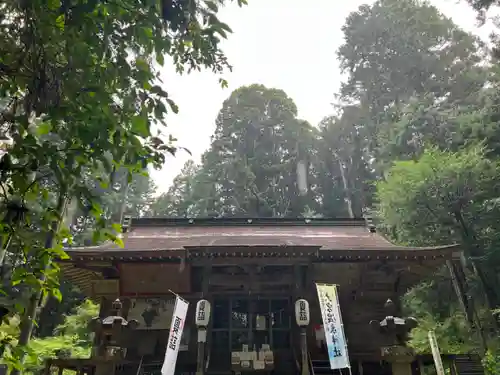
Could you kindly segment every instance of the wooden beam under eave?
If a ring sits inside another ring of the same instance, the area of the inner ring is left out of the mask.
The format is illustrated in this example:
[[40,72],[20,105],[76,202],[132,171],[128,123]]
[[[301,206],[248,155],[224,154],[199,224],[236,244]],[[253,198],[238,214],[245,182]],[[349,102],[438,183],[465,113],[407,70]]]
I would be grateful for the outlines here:
[[219,258],[190,258],[190,264],[194,266],[234,266],[263,264],[267,265],[284,266],[292,266],[298,264],[302,265],[306,265],[310,263],[310,259],[308,257],[304,258],[282,258],[260,257],[223,257]]
[[102,275],[93,271],[82,269],[77,267],[72,263],[61,263],[60,266],[63,276],[65,279],[75,284],[80,290],[83,294],[89,297],[92,297],[92,288],[91,286],[92,280],[102,279]]

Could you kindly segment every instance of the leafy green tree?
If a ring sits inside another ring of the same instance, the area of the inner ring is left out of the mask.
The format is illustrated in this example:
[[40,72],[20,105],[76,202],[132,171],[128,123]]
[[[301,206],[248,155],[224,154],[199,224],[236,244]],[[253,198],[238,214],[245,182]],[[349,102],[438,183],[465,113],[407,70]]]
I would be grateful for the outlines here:
[[488,351],[483,359],[483,363],[485,370],[486,374],[490,375],[494,375],[499,373],[500,371],[500,355],[497,354],[491,351]]
[[[477,300],[481,319],[491,323],[489,309],[497,307],[498,237],[497,183],[498,167],[498,69],[488,61],[488,51],[477,38],[463,31],[426,2],[407,0],[402,1],[380,0],[371,5],[364,5],[350,15],[344,27],[345,43],[338,51],[344,71],[348,75],[339,95],[342,103],[339,116],[325,121],[332,130],[324,140],[327,150],[333,150],[354,174],[345,186],[350,188],[353,202],[362,201],[369,207],[372,199],[371,182],[377,181],[375,198],[380,226],[392,240],[401,244],[430,245],[461,243],[465,249],[471,276],[469,293]],[[449,279],[440,274],[413,290],[405,297],[405,304],[423,323],[414,333],[412,343],[418,350],[427,351],[426,329],[435,328],[441,347],[448,352],[465,352],[477,350],[480,346],[476,340],[464,340],[471,334],[455,300],[443,309],[438,296],[452,294]],[[369,188],[354,189],[356,178]],[[355,160],[364,161],[364,168],[352,167]],[[329,175],[342,179],[342,170],[338,169]],[[443,283],[450,290],[443,292]]]
[[468,3],[478,10],[487,10],[492,7],[498,5],[498,1],[496,0],[467,0]]
[[[55,328],[51,336],[33,339],[30,343],[25,364],[25,373],[29,374],[36,373],[42,370],[46,359],[63,355],[70,356],[74,358],[88,358],[92,347],[92,333],[89,327],[90,320],[98,315],[98,305],[89,300],[85,300],[64,317],[64,321]],[[13,339],[13,347],[15,348],[17,344],[16,336],[18,336],[20,319],[16,316],[10,318],[8,324],[2,324],[0,327],[0,336],[2,339],[9,338]],[[3,362],[8,361],[9,356],[3,357]]]
[[369,183],[374,178],[370,164],[370,157],[366,146],[368,142],[363,126],[367,121],[361,108],[357,106],[345,106],[339,117],[333,116],[325,118],[320,124],[320,131],[318,137],[318,148],[316,164],[318,175],[318,193],[321,197],[321,210],[327,217],[362,217],[364,209],[370,205],[371,201],[372,189]]
[[299,164],[310,168],[315,141],[315,131],[307,122],[297,119],[297,109],[293,101],[281,90],[267,88],[261,85],[252,85],[236,89],[224,103],[216,120],[216,128],[209,150],[203,155],[201,165],[197,167],[191,163],[186,164],[181,174],[174,180],[174,184],[168,193],[160,199],[157,205],[162,206],[165,213],[177,216],[256,216],[267,217],[290,216],[300,217],[306,205],[315,210],[314,187],[310,186],[306,192],[299,189],[297,172]]
[[56,328],[51,336],[44,338],[38,338],[33,340],[30,344],[30,354],[26,362],[26,371],[35,373],[43,368],[44,362],[47,359],[62,355],[69,356],[73,358],[89,358],[92,346],[92,336],[93,334],[89,328],[89,324],[92,318],[98,316],[98,305],[86,299],[82,304],[75,309],[72,313],[67,315],[62,323]]
[[453,112],[459,107],[458,113],[465,111],[464,107],[476,104],[475,99],[489,77],[488,65],[480,63],[486,59],[487,50],[477,38],[461,29],[427,2],[416,0],[380,0],[371,5],[363,5],[357,11],[350,14],[343,28],[345,42],[338,50],[342,71],[348,75],[341,88],[339,96],[343,103],[356,104],[364,118],[359,127],[365,143],[361,145],[369,154],[368,160],[373,160],[375,169],[379,175],[388,164],[402,152],[421,151],[421,140],[441,136],[441,144],[450,143],[449,125],[445,119],[458,114]]
[[188,160],[184,165],[179,175],[174,178],[172,185],[167,192],[158,197],[151,206],[150,213],[152,216],[173,217],[192,217],[199,216],[198,209],[201,208],[202,200],[209,197],[197,196],[196,192],[205,187],[197,178],[199,178],[198,173],[201,169],[192,160]]
[[466,97],[485,82],[480,80],[472,79],[468,73],[476,70],[476,64],[482,60],[481,45],[478,39],[460,29],[449,19],[440,14],[437,9],[427,3],[416,0],[379,0],[371,6],[367,5],[361,6],[358,11],[350,14],[343,28],[346,41],[339,49],[338,53],[343,70],[349,73],[348,79],[341,89],[341,96],[347,99],[357,99],[370,106],[373,111],[383,111],[388,105],[400,103],[417,94],[433,94],[437,97],[447,96],[458,99]]
[[108,218],[120,221],[125,213],[135,217],[141,217],[147,215],[150,209],[156,189],[155,183],[146,171],[128,176],[127,171],[122,171],[121,179],[115,179],[115,182],[108,187],[102,194],[102,208]]
[[431,329],[435,332],[440,350],[444,354],[478,353],[481,347],[478,337],[472,330],[459,305],[448,274],[448,270],[444,269],[438,271],[431,280],[424,282],[408,291],[403,298],[403,306],[406,314],[417,318],[419,322],[418,327],[412,331],[410,345],[416,349],[418,353],[427,354],[429,349],[428,333]]
[[312,129],[309,124],[297,119],[297,109],[293,101],[281,90],[265,88],[262,84],[239,88],[225,101],[216,121],[216,127],[211,146],[204,159],[204,167],[211,171],[211,178],[217,189],[218,200],[223,208],[219,211],[221,215],[270,216],[298,216],[302,211],[302,198],[299,193],[297,183],[297,163],[302,160],[308,161],[308,155],[312,138]]
[[498,162],[487,159],[483,149],[476,146],[456,153],[441,151],[436,148],[428,149],[417,161],[404,161],[396,162],[386,175],[385,180],[377,183],[378,214],[386,230],[397,242],[416,245],[441,245],[453,243],[461,243],[468,263],[479,283],[481,289],[484,293],[476,293],[475,297],[481,302],[485,300],[487,308],[491,311],[496,308],[500,302],[497,284],[497,275],[500,263],[498,261],[498,218],[500,214],[497,206],[499,166]]
[[488,86],[480,89],[471,97],[458,101],[451,101],[447,99],[439,100],[432,94],[412,97],[407,103],[403,103],[388,110],[386,119],[379,126],[377,137],[376,164],[377,170],[382,171],[391,164],[395,157],[400,160],[414,160],[418,158],[430,143],[444,150],[457,151],[474,144],[482,143],[486,148],[487,157],[495,157],[500,155],[498,132],[498,73],[496,68],[492,67],[490,71]]
[[498,225],[494,217],[499,214],[492,198],[497,197],[498,163],[485,158],[483,148],[474,147],[454,154],[434,148],[427,150],[417,161],[399,161],[389,170],[384,181],[377,182],[378,212],[385,225],[396,229],[395,234],[398,242],[420,245],[443,245],[453,242],[464,242],[471,254],[477,255],[485,249],[494,251],[489,244],[491,237],[487,233]]
[[[12,236],[18,236],[16,252],[29,254],[33,264],[16,274],[16,282],[28,284],[34,290],[21,321],[20,348],[28,342],[33,326],[32,317],[36,315],[36,306],[44,293],[61,294],[57,286],[57,267],[51,260],[64,256],[61,243],[71,234],[61,223],[69,200],[86,203],[88,213],[96,216],[95,237],[116,239],[116,231],[111,230],[89,187],[82,178],[84,173],[105,170],[107,174],[102,182],[109,185],[119,168],[126,168],[131,172],[140,172],[150,164],[158,167],[163,163],[165,153],[176,151],[155,132],[152,124],[164,125],[167,111],[177,112],[177,108],[161,84],[156,66],[165,64],[165,55],[170,55],[178,71],[207,68],[220,73],[228,64],[218,45],[231,29],[216,18],[220,1],[132,1],[104,2],[80,1],[4,1],[0,3],[0,98],[7,103],[0,112],[0,128],[13,140],[13,144],[2,158],[0,165],[1,199],[7,210],[0,224],[4,235],[0,244],[4,254]],[[47,202],[36,211],[38,219],[36,227],[25,220],[32,215],[21,215],[39,201]]]
[[49,297],[43,307],[39,315],[37,323],[33,331],[33,337],[42,338],[52,336],[54,331],[64,323],[67,316],[75,311],[82,302],[87,303],[85,301],[85,297],[74,285],[63,279],[60,284],[62,299],[60,300],[53,297]]

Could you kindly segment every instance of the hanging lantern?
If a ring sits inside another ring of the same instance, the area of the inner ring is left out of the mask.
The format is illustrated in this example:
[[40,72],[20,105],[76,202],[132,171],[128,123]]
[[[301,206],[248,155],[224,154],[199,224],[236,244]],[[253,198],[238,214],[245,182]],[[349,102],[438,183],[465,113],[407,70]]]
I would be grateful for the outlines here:
[[207,327],[209,323],[210,318],[211,308],[209,301],[203,299],[197,302],[196,309],[195,322],[196,326],[201,327]]
[[300,299],[296,301],[295,306],[295,310],[296,322],[299,327],[304,327],[310,324],[310,315],[309,304],[307,300],[303,299]]

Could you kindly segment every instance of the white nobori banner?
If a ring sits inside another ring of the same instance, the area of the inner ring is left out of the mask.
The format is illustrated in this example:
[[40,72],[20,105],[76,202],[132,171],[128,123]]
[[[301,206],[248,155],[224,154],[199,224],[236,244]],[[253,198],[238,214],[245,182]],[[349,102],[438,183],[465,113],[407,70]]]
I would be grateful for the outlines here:
[[331,370],[332,369],[350,368],[350,365],[345,336],[342,321],[336,285],[320,284],[316,284],[322,318],[324,326],[324,330],[330,363]]
[[173,312],[168,341],[163,365],[161,371],[162,375],[174,375],[178,353],[187,314],[189,303],[185,300],[178,296],[176,296],[175,306]]

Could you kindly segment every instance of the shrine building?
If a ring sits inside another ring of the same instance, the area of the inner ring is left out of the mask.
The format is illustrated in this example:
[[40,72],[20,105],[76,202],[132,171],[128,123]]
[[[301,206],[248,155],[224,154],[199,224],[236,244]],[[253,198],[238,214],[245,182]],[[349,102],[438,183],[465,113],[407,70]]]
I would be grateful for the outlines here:
[[[92,358],[84,360],[62,358],[49,361],[49,365],[73,369],[80,374],[115,375],[159,374],[164,359],[176,294],[190,302],[174,374],[222,375],[249,373],[317,375],[321,374],[386,375],[419,375],[423,361],[429,362],[429,356],[419,356],[406,346],[405,317],[401,315],[399,301],[406,291],[443,266],[453,267],[459,262],[461,251],[457,245],[437,247],[406,247],[394,245],[377,232],[369,219],[207,219],[125,218],[123,224],[123,248],[111,243],[94,246],[67,249],[70,259],[61,263],[64,276],[89,297],[100,303],[100,319],[93,323],[96,333]],[[351,369],[330,371],[316,287],[317,283],[336,284]],[[208,324],[202,340],[195,320],[196,305],[199,300],[208,300]],[[308,326],[299,327],[296,316],[296,300],[306,300],[309,306]],[[396,325],[394,331],[381,329],[384,323]]]

